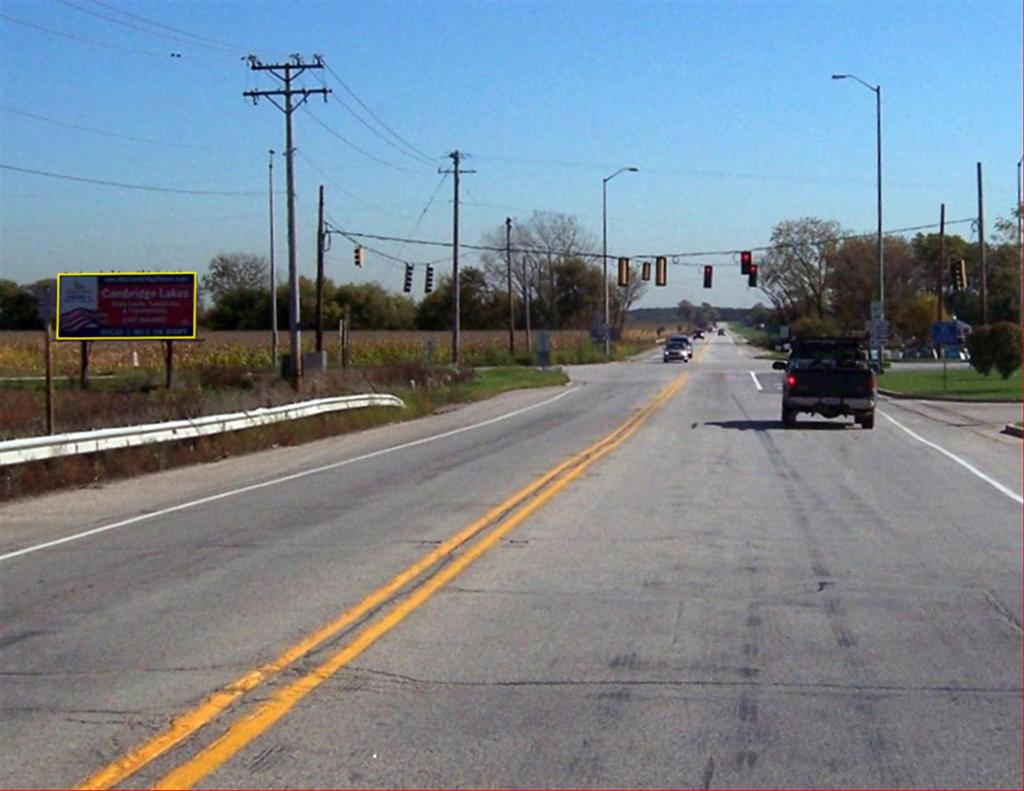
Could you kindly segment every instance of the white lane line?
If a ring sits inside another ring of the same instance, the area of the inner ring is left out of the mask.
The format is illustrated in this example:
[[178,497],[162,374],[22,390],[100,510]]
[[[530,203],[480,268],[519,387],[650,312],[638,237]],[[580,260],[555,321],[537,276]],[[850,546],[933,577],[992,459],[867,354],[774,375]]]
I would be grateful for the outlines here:
[[112,530],[223,499],[343,467],[352,464],[456,435],[468,431],[497,423],[552,403],[575,392],[579,389],[574,386],[553,397],[529,406],[480,422],[368,453],[352,458],[266,481],[190,501],[156,511],[139,515],[58,539],[10,552],[0,555],[0,562],[99,534]]
[[750,374],[758,391],[762,391],[763,388],[758,379],[756,375],[753,371],[749,371]]
[[1024,498],[1007,487],[986,474],[969,462],[935,443],[926,439],[887,414],[878,410],[881,415],[916,440],[938,451],[966,469],[976,476],[1018,503],[1024,505]]

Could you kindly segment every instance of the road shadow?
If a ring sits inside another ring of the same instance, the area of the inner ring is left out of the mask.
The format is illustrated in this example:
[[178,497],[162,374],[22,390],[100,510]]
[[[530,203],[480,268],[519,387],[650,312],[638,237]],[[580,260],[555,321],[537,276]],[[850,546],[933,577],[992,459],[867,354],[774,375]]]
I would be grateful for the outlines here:
[[789,431],[840,431],[856,427],[849,423],[840,423],[819,421],[805,422],[798,421],[792,428],[786,428],[781,420],[729,420],[725,421],[707,421],[704,425],[727,429],[741,430],[766,431],[772,430]]

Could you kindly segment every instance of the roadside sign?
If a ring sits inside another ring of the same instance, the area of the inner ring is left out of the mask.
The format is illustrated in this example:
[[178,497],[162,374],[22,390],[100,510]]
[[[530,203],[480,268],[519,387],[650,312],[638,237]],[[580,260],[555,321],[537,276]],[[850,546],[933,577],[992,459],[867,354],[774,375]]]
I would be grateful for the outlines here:
[[933,346],[955,346],[964,343],[962,330],[959,322],[953,321],[947,321],[945,322],[933,322],[931,326],[931,338]]
[[779,329],[779,335],[780,339],[785,340],[789,339],[789,329],[788,325],[782,325]]
[[882,303],[879,301],[872,301],[870,304],[870,318],[872,322],[882,319]]
[[196,272],[150,272],[146,273],[59,273],[57,280],[57,315],[56,338],[60,340],[170,340],[195,338],[197,298]]
[[890,323],[885,320],[874,320],[867,322],[866,328],[874,343],[879,343],[887,341],[890,336]]

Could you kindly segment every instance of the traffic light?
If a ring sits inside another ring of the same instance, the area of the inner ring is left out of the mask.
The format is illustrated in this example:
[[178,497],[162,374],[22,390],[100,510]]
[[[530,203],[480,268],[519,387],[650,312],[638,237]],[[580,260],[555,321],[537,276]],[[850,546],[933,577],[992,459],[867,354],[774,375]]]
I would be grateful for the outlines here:
[[751,262],[749,266],[748,273],[748,287],[757,287],[758,265]]
[[643,281],[649,281],[651,277],[651,264],[649,260],[642,261],[641,270],[641,277]]
[[955,261],[950,264],[951,270],[951,275],[952,287],[954,291],[963,291],[966,287],[966,268],[965,261],[961,258],[959,261]]
[[428,265],[426,269],[424,291],[429,294],[433,291],[434,277],[434,269],[432,265]]
[[664,256],[656,256],[656,271],[655,275],[656,279],[656,286],[665,286],[667,283],[667,258]]
[[357,246],[354,250],[354,263],[356,267],[362,268],[364,263],[364,250],[361,246]]
[[713,288],[712,287],[713,267],[710,265],[705,265],[703,273],[703,287],[707,289]]
[[741,274],[745,275],[749,275],[750,267],[752,263],[752,255],[751,251],[741,251],[740,255],[741,269]]
[[629,283],[629,259],[625,257],[620,257],[618,260],[618,287],[626,287]]
[[414,267],[410,264],[406,263],[405,268],[403,290],[404,293],[408,293],[412,291]]

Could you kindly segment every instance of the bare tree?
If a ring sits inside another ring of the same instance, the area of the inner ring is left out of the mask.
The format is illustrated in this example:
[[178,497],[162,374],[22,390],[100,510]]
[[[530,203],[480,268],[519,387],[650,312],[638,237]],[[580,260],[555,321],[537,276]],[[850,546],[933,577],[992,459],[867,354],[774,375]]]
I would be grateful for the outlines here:
[[633,305],[637,303],[646,292],[649,284],[640,277],[641,269],[638,264],[631,264],[629,281],[627,286],[623,287],[618,286],[617,280],[609,283],[610,301],[610,319],[612,327],[620,334],[623,330],[627,313]]
[[[596,248],[596,240],[593,234],[583,226],[575,216],[560,213],[535,211],[525,223],[513,223],[511,233],[513,287],[524,300],[528,287],[532,298],[542,303],[538,308],[550,317],[555,316],[558,299],[556,278],[557,266],[560,262],[573,257],[592,253]],[[480,256],[481,265],[492,288],[505,292],[507,275],[505,254],[506,232],[504,223],[483,234],[481,245],[499,249],[483,251]]]

